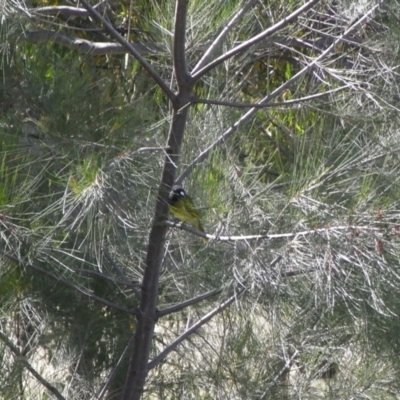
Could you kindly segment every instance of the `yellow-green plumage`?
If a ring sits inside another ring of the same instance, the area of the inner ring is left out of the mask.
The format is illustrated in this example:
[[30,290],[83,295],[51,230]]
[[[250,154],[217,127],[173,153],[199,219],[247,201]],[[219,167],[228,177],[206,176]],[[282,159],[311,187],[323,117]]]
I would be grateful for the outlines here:
[[194,226],[198,231],[204,232],[203,228],[200,221],[200,213],[197,211],[191,198],[188,196],[183,188],[179,186],[174,186],[169,196],[169,210],[173,216],[181,221],[186,222]]

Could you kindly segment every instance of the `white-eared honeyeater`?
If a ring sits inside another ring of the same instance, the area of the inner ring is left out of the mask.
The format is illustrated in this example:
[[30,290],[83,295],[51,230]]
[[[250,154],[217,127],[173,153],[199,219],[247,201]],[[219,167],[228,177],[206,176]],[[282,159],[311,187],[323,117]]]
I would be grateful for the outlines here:
[[169,209],[172,215],[181,221],[186,222],[194,226],[198,231],[204,232],[203,228],[200,221],[200,213],[196,209],[192,200],[189,195],[187,195],[184,189],[178,185],[174,185],[169,195]]

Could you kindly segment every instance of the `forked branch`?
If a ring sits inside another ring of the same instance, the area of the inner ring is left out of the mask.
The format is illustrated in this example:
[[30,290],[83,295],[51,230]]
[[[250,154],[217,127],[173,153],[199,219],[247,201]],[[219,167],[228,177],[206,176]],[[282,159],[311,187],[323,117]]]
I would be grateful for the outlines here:
[[147,364],[149,370],[157,366],[166,356],[177,348],[179,344],[183,342],[186,339],[192,334],[196,332],[199,328],[211,320],[214,316],[218,314],[234,302],[239,297],[245,292],[244,288],[239,291],[231,296],[225,301],[200,319],[186,331],[167,347],[157,356]]

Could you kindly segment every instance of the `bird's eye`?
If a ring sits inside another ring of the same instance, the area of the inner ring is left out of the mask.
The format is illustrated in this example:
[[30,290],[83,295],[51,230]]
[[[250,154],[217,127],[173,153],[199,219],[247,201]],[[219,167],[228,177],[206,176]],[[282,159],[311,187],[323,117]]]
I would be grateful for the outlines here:
[[179,190],[179,196],[181,197],[185,197],[185,193],[182,189],[180,192]]

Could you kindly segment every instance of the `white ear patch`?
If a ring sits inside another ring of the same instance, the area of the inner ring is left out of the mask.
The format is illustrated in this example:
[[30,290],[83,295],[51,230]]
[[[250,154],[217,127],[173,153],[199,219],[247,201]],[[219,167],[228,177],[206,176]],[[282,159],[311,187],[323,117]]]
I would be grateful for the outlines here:
[[181,198],[185,197],[185,191],[184,190],[180,190],[178,193]]

